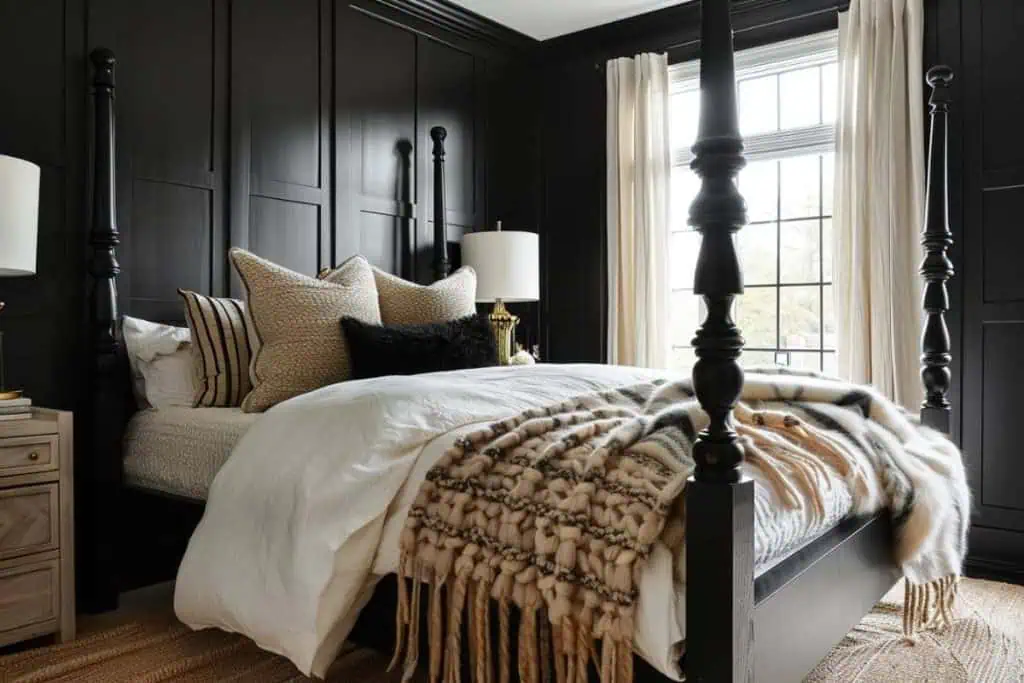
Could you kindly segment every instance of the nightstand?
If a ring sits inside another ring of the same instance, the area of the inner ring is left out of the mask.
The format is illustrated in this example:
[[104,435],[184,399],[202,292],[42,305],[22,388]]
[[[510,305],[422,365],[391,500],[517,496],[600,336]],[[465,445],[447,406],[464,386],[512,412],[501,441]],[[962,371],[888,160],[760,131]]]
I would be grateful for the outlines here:
[[35,408],[31,419],[0,421],[0,646],[52,633],[63,643],[75,637],[74,549],[73,526],[73,421],[71,412]]

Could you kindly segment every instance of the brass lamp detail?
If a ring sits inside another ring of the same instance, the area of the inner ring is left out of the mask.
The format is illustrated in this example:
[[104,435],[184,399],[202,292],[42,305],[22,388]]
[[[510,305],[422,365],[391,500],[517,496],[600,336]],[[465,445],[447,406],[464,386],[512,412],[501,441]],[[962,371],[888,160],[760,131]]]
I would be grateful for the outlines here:
[[508,311],[502,300],[498,299],[495,303],[492,311],[488,317],[496,340],[499,364],[504,365],[509,364],[514,346],[514,334],[519,318]]
[[494,307],[488,318],[496,339],[499,364],[508,365],[515,349],[515,329],[520,319],[507,310],[505,303],[537,301],[539,297],[539,239],[536,233],[513,231],[502,231],[500,220],[494,231],[481,231],[464,235],[462,242],[463,263],[473,268],[477,276],[477,290],[476,301],[481,302],[494,302]]

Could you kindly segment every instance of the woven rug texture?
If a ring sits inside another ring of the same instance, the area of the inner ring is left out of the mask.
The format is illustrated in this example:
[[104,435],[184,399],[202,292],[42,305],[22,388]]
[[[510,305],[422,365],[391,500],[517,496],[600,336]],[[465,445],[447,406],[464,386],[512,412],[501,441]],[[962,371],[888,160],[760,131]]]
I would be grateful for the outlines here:
[[[965,578],[956,604],[954,624],[939,632],[924,632],[912,646],[902,639],[901,610],[904,598],[898,586],[843,640],[806,680],[812,683],[1024,682],[1024,587]],[[191,632],[166,611],[86,633],[72,643],[30,649],[0,658],[0,683],[47,683],[77,681],[94,681],[106,683],[153,683],[172,681],[187,683],[229,682],[276,683],[307,681],[286,659],[264,651],[243,637],[214,630]],[[385,673],[388,656],[347,645],[329,672],[329,683],[397,683],[401,675]]]

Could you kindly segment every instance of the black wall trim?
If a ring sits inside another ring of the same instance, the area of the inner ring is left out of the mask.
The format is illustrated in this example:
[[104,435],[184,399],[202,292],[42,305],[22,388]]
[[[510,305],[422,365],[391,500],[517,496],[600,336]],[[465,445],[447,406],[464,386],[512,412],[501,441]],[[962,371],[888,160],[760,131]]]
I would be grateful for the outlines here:
[[[544,41],[541,46],[547,60],[570,60],[576,57],[590,56],[604,60],[646,51],[668,51],[672,62],[683,61],[696,56],[699,46],[700,22],[700,6],[696,1],[678,5]],[[736,48],[741,49],[836,28],[838,13],[849,7],[849,0],[732,0],[733,25],[736,35]]]
[[537,40],[476,14],[445,0],[375,0],[374,4],[394,9],[466,38],[522,52],[529,52],[537,48],[541,43]]

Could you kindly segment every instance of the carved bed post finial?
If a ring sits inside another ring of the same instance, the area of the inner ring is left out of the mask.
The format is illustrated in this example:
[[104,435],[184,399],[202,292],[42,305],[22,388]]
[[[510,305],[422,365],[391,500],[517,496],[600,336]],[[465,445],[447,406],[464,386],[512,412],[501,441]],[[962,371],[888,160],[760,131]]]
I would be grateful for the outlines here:
[[433,219],[434,223],[434,238],[433,265],[435,279],[439,280],[448,276],[449,266],[447,246],[447,226],[445,178],[444,164],[445,160],[445,142],[447,135],[446,129],[441,126],[435,126],[430,131],[430,136],[433,141],[434,199]]
[[702,180],[701,189],[690,210],[690,223],[703,235],[695,275],[695,293],[702,296],[708,313],[693,341],[698,359],[692,371],[695,393],[710,422],[694,444],[695,471],[686,486],[687,586],[687,623],[702,625],[687,634],[687,652],[684,664],[687,680],[740,683],[753,680],[754,484],[740,472],[744,454],[732,424],[732,412],[743,388],[743,373],[738,362],[744,341],[731,315],[735,297],[743,292],[742,274],[732,236],[746,223],[746,207],[734,180],[744,165],[743,142],[739,132],[730,6],[728,0],[701,0],[701,111],[692,167]]
[[708,313],[693,342],[698,360],[693,369],[694,386],[698,399],[711,420],[707,430],[701,433],[694,450],[696,480],[734,482],[740,479],[739,466],[744,456],[732,426],[732,411],[743,386],[743,373],[738,363],[744,341],[732,318],[733,298],[743,292],[742,274],[732,236],[746,223],[746,205],[735,184],[736,176],[745,164],[742,139],[739,133],[729,2],[706,0],[702,3],[701,106],[698,138],[693,148],[695,158],[690,166],[702,178],[702,186],[690,209],[689,222],[703,235],[696,268],[694,292],[703,297]]
[[114,80],[115,58],[112,51],[100,48],[90,53],[93,66],[94,132],[91,216],[89,238],[90,254],[88,268],[90,280],[89,326],[91,362],[89,370],[88,417],[82,421],[88,450],[79,461],[83,486],[78,524],[83,542],[80,559],[83,608],[90,612],[116,608],[118,597],[118,567],[115,544],[117,537],[117,505],[122,473],[120,443],[125,417],[122,341],[118,309],[117,280],[120,270],[115,251],[120,239],[116,218]]
[[932,90],[929,102],[931,123],[928,163],[927,194],[922,241],[925,253],[920,272],[924,279],[923,306],[926,315],[922,337],[922,378],[925,390],[925,398],[922,405],[921,418],[923,423],[945,433],[950,431],[950,403],[947,396],[951,385],[950,363],[952,358],[949,331],[944,317],[950,306],[947,282],[955,273],[947,253],[953,242],[948,219],[948,166],[947,161],[948,113],[951,100],[949,88],[953,78],[953,70],[947,66],[935,66],[928,71],[926,79]]

